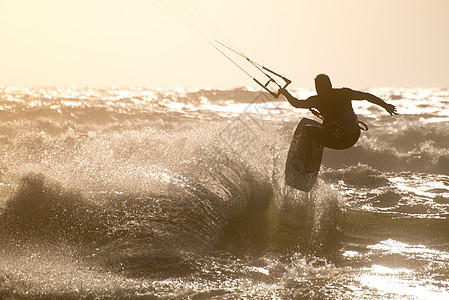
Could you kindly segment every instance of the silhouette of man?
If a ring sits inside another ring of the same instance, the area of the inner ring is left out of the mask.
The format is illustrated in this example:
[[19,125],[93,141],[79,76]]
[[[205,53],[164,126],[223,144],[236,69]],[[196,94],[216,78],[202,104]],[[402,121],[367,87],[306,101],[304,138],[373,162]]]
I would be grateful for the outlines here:
[[360,136],[360,129],[357,117],[353,110],[352,104],[352,100],[366,100],[382,107],[391,115],[397,115],[396,107],[392,104],[388,104],[381,99],[369,93],[353,90],[349,88],[333,88],[329,77],[324,74],[319,74],[315,79],[315,86],[317,94],[304,100],[300,100],[291,95],[286,89],[281,88],[280,93],[285,96],[291,105],[297,108],[317,109],[323,120],[321,126],[316,126],[308,125],[304,127],[301,133],[304,142],[303,146],[306,155],[305,164],[306,169],[309,173],[313,171],[313,141],[325,147],[340,150],[347,149],[353,146],[358,140]]

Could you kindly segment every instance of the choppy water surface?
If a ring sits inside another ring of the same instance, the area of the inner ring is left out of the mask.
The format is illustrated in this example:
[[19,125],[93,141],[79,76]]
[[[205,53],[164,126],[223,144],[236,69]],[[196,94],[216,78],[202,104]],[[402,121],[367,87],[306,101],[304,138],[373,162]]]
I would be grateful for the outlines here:
[[[449,124],[449,90],[382,88],[369,91],[398,106],[400,116],[393,117],[366,102],[353,103],[360,119],[370,126],[353,149],[342,151],[326,150],[319,181],[311,193],[306,194],[284,186],[283,170],[290,139],[301,117],[312,117],[306,110],[296,110],[283,100],[272,101],[267,95],[244,88],[232,90],[163,90],[139,88],[22,88],[2,87],[0,91],[0,145],[3,154],[0,163],[0,298],[162,298],[221,299],[248,298],[427,299],[446,299],[449,295]],[[307,97],[312,91],[296,90],[297,96]]]

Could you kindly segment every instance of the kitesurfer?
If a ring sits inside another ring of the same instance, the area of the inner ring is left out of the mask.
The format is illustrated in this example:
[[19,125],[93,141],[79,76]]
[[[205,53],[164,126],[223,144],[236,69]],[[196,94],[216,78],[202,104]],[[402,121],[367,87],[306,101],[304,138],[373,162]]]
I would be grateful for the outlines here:
[[314,142],[328,148],[340,150],[347,149],[353,146],[358,140],[360,136],[360,131],[359,122],[352,106],[352,100],[366,100],[382,107],[391,115],[397,115],[396,107],[392,104],[388,104],[378,97],[369,93],[359,91],[348,88],[333,88],[329,76],[320,73],[315,79],[315,87],[317,95],[312,96],[304,100],[300,100],[291,95],[285,88],[280,88],[279,93],[285,96],[291,105],[298,108],[316,109],[323,120],[321,126],[316,126],[308,125],[304,127],[301,133],[304,142],[303,147],[306,153],[305,166],[307,171],[313,172],[313,146]]

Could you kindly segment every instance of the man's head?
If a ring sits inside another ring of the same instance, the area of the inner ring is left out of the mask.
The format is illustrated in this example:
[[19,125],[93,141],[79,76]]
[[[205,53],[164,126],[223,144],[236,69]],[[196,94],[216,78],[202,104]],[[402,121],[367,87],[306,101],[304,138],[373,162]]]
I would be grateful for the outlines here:
[[317,94],[325,94],[331,91],[332,89],[332,84],[329,77],[325,74],[320,74],[316,76],[315,81],[315,86]]

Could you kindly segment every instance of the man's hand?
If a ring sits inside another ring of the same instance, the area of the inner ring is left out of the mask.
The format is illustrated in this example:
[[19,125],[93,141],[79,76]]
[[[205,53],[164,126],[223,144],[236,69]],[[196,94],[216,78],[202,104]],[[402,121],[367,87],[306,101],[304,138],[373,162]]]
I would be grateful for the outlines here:
[[397,111],[396,107],[394,105],[390,104],[386,104],[384,107],[385,109],[391,116],[399,114],[397,112]]
[[278,93],[281,95],[285,95],[283,96],[287,97],[292,95],[284,88],[279,88]]

